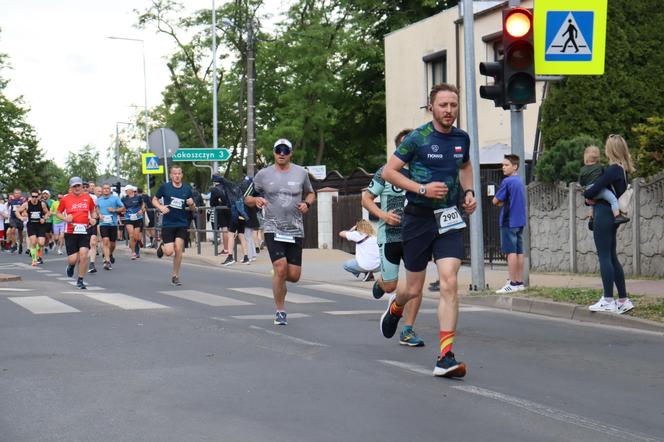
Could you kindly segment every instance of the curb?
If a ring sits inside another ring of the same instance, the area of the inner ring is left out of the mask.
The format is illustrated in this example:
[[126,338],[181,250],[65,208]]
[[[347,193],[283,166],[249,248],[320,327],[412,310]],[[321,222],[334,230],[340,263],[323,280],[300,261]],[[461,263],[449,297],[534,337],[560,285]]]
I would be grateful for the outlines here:
[[512,311],[568,319],[583,322],[625,327],[648,331],[664,333],[664,324],[658,322],[608,313],[590,312],[586,306],[535,299],[493,295],[484,296],[470,295],[460,297],[460,303],[465,304],[484,306],[497,308]]
[[5,274],[0,274],[0,282],[6,282],[21,281],[22,279],[21,277],[17,275]]

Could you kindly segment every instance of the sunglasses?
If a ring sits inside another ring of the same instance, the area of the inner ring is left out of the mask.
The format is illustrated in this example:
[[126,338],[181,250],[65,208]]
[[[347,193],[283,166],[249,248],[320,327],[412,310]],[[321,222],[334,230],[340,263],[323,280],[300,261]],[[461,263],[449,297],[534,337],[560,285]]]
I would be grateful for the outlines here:
[[39,195],[31,195],[31,198],[39,198]]
[[288,155],[291,153],[291,149],[289,147],[285,146],[278,146],[274,148],[274,152],[277,154],[282,155]]
[[83,185],[79,184],[76,184],[71,187],[80,187]]

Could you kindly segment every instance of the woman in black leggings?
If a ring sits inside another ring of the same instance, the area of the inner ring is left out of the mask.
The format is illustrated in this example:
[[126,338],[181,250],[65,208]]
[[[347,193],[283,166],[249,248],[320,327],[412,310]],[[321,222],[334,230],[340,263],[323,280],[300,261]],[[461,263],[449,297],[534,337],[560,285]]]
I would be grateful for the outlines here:
[[[614,223],[614,216],[608,203],[601,199],[595,200],[594,211],[593,236],[597,251],[604,293],[603,297],[596,303],[588,307],[592,311],[606,311],[621,314],[635,308],[627,296],[623,269],[618,259],[616,250],[617,246],[616,237],[618,225]],[[611,189],[618,198],[624,193],[627,187],[627,173],[632,173],[634,168],[627,144],[621,135],[610,135],[607,139],[605,145],[605,153],[609,161],[609,165],[602,176],[589,188],[583,194],[586,199],[594,199],[603,188]],[[613,287],[615,283],[619,296],[618,303],[613,298]]]

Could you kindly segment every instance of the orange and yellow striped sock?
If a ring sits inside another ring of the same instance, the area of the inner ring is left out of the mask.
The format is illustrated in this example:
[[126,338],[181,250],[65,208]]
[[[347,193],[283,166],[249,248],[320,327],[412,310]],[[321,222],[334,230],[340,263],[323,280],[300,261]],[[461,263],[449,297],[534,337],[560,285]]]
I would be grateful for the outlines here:
[[390,306],[390,313],[398,317],[401,317],[403,313],[404,307],[405,306],[398,306],[395,300]]
[[447,352],[452,350],[455,335],[455,331],[439,331],[439,338],[440,354],[442,358]]

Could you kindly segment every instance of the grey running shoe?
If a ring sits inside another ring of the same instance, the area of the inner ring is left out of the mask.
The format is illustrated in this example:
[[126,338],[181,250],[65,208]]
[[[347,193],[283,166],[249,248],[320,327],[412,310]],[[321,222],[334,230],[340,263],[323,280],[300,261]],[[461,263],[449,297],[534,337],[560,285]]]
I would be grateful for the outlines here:
[[287,314],[284,310],[280,312],[278,311],[275,316],[274,323],[276,325],[287,325]]
[[92,263],[89,264],[88,273],[96,273],[97,271],[97,270],[94,263],[90,262]]
[[171,283],[172,285],[177,286],[181,286],[182,284],[181,282],[177,276],[172,276]]
[[110,262],[105,261],[103,264],[104,271],[105,270],[110,270],[112,269],[111,264]]

